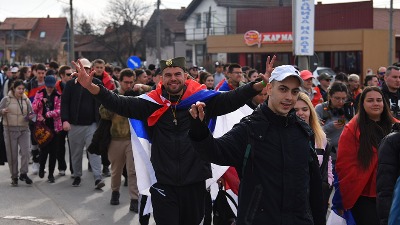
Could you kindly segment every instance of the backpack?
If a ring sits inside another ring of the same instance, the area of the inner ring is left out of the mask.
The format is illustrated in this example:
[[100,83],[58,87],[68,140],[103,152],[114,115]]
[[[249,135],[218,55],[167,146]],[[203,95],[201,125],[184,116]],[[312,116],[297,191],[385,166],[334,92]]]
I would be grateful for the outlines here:
[[228,202],[228,199],[234,204],[237,209],[238,207],[235,201],[226,191],[222,189],[222,186],[220,186],[219,191],[213,205],[213,224],[216,225],[230,225],[234,222],[235,222],[236,217],[231,208]]

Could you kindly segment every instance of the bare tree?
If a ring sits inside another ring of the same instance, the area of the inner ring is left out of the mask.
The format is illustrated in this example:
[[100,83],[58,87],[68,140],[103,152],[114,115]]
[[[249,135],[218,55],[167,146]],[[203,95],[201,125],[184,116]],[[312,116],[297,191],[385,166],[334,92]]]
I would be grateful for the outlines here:
[[103,36],[99,37],[98,41],[111,51],[114,53],[116,61],[125,66],[126,64],[126,60],[129,56],[137,54],[141,37],[143,22],[149,18],[152,6],[150,4],[146,4],[142,1],[136,0],[113,0],[109,2],[106,13],[109,15],[108,20],[105,24],[107,28]]

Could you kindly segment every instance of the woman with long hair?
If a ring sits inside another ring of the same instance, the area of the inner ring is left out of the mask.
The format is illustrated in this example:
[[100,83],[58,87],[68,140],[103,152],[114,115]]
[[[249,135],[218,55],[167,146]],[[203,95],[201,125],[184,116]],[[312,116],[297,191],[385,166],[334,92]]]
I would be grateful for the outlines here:
[[331,157],[329,156],[330,148],[325,134],[320,124],[320,122],[312,103],[307,94],[300,92],[298,99],[294,107],[297,116],[304,120],[312,129],[314,133],[315,147],[318,156],[319,164],[323,173],[321,173],[323,180],[323,186],[324,201],[326,204],[325,212],[327,211],[329,203],[329,198],[332,184],[333,180],[332,167]]
[[[16,79],[7,95],[0,101],[0,111],[3,118],[4,131],[4,135],[7,157],[12,180],[11,185],[16,187],[18,184],[18,173],[19,175],[19,179],[26,182],[26,184],[32,184],[32,180],[27,176],[30,151],[30,140],[29,119],[33,119],[31,102],[24,93],[25,87],[24,83],[21,79]],[[20,175],[18,172],[18,153],[21,157]]]
[[378,158],[378,153],[377,149],[383,137],[390,133],[392,125],[396,120],[391,114],[382,92],[378,87],[373,86],[365,88],[361,94],[359,105],[358,107],[359,111],[351,121],[346,125],[340,138],[336,164],[336,169],[339,186],[338,191],[341,193],[343,210],[350,210],[350,208],[356,224],[369,225],[378,225],[379,223],[376,207],[376,181]]

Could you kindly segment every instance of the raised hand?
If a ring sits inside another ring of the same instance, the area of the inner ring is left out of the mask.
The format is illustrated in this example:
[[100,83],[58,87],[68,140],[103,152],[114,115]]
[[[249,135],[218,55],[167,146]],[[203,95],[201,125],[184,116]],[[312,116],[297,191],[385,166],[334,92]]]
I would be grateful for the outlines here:
[[91,86],[94,74],[94,71],[92,71],[89,75],[86,71],[83,65],[78,58],[77,62],[72,61],[72,63],[76,69],[76,73],[75,74],[77,78],[76,78],[75,82],[79,82],[83,87],[88,89]]
[[200,120],[203,121],[205,116],[204,107],[207,105],[203,102],[196,102],[196,104],[192,104],[191,109],[189,111],[192,117],[193,117],[195,120],[198,116]]
[[268,83],[269,79],[274,68],[273,66],[275,62],[276,58],[276,56],[275,54],[272,58],[272,60],[270,56],[267,57],[266,66],[266,70],[265,74],[260,74],[260,77],[265,81],[263,82]]

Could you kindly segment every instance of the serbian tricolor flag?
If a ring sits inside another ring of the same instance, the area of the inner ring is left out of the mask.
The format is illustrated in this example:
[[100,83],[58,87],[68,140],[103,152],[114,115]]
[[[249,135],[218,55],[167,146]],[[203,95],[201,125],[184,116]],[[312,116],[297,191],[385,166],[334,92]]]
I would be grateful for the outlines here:
[[[333,171],[334,176],[334,180],[333,185],[335,189],[335,191],[332,200],[332,205],[331,209],[332,209],[327,221],[327,225],[334,225],[338,224],[349,225],[356,225],[355,221],[353,217],[350,209],[346,210],[344,210],[341,191],[340,190],[340,186],[337,173]],[[343,210],[343,215],[339,215],[342,213],[337,212],[340,210]]]
[[[157,182],[154,169],[150,161],[151,153],[151,146],[152,142],[150,137],[148,136],[144,121],[133,119],[129,119],[130,124],[132,148],[137,178],[137,183],[140,195],[141,194],[149,196],[144,211],[144,215],[152,212],[149,189],[153,184]],[[193,104],[199,101],[205,102],[211,98],[221,93],[220,92],[207,90],[206,86],[198,83],[190,79],[185,82],[186,88],[181,101],[176,106],[177,109],[188,109]],[[162,96],[162,85],[160,81],[156,89],[146,94],[140,95],[139,98],[152,102],[161,106],[161,108],[155,111],[146,121],[148,126],[154,126],[158,120],[168,109],[172,104],[170,101]]]

